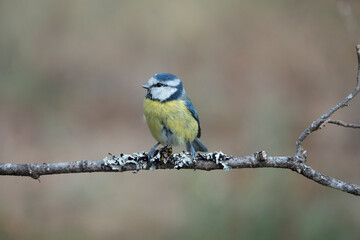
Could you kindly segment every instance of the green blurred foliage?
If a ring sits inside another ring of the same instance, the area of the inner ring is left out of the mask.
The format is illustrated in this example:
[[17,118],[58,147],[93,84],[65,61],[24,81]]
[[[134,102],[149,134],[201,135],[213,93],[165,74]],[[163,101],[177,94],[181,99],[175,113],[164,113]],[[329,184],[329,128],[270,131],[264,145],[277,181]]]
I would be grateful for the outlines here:
[[[0,3],[0,162],[22,163],[26,162],[52,162],[102,159],[109,152],[116,154],[148,150],[155,143],[142,119],[143,84],[156,72],[172,72],[181,78],[199,113],[203,131],[202,140],[211,151],[219,150],[234,155],[246,155],[263,149],[272,155],[294,154],[296,136],[310,123],[347,95],[354,87],[357,62],[354,45],[360,43],[360,2],[351,0],[289,1],[274,0],[176,1],[102,1],[6,0]],[[292,172],[278,169],[244,169],[229,172],[169,171],[111,174],[84,174],[41,177],[41,183],[27,178],[3,177],[0,186],[0,239],[278,239],[359,239],[360,203],[356,197],[321,186]],[[310,163],[317,170],[349,182],[360,183],[359,168],[360,136],[358,131],[331,126],[313,134],[305,143]],[[360,100],[355,99],[349,107],[335,114],[335,118],[354,123],[360,123]]]

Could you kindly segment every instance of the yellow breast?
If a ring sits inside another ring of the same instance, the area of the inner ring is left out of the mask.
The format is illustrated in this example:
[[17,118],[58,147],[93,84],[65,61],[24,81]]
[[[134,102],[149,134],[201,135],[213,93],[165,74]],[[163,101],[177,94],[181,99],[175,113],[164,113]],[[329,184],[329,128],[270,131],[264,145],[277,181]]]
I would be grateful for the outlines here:
[[[148,126],[150,130],[153,137],[159,142],[164,145],[168,144],[173,146],[180,145],[184,145],[188,141],[192,141],[196,138],[198,131],[198,123],[188,110],[185,105],[183,101],[179,100],[170,101],[162,103],[158,101],[154,101],[149,99],[144,99],[144,115]],[[170,130],[173,134],[173,138],[169,138],[165,133],[166,132],[164,129]]]

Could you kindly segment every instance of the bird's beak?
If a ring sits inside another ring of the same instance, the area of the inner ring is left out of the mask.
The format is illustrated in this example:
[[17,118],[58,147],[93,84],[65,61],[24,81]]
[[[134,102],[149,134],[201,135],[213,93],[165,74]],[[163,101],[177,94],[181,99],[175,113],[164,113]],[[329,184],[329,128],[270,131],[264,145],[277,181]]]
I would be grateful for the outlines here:
[[143,84],[142,87],[146,89],[149,89],[149,84]]

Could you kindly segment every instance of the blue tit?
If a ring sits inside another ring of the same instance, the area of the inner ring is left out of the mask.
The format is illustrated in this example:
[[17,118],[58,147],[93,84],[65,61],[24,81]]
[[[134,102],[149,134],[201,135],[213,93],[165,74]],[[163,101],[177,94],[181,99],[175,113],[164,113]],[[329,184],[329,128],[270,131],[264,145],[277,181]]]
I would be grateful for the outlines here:
[[146,96],[144,102],[144,116],[151,133],[158,143],[150,150],[148,155],[150,159],[154,156],[155,150],[159,144],[174,146],[181,146],[186,145],[186,149],[190,153],[192,158],[195,159],[197,151],[204,152],[209,151],[199,139],[201,135],[200,121],[196,110],[193,105],[183,86],[182,81],[174,75],[169,73],[159,73],[151,77],[147,83],[141,86],[146,89]]

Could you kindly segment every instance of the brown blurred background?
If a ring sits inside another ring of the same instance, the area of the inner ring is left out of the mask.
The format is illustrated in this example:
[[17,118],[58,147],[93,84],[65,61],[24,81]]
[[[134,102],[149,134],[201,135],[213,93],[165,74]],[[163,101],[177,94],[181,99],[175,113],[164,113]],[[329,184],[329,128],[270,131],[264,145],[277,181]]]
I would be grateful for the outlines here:
[[[354,86],[357,67],[355,44],[360,43],[360,1],[313,0],[199,1],[104,1],[0,0],[0,162],[19,163],[100,160],[110,152],[115,154],[148,151],[155,142],[142,119],[142,102],[146,91],[140,87],[155,73],[170,72],[181,78],[199,114],[203,131],[202,141],[212,151],[220,150],[233,155],[247,155],[264,149],[271,155],[287,155],[295,153],[295,139],[308,125],[351,92]],[[291,171],[278,169],[244,169],[227,172],[163,171],[113,174],[103,173],[42,176],[41,182],[21,177],[0,177],[0,239],[264,239],[360,239],[360,201],[357,197],[319,185]],[[309,164],[321,172],[349,182],[360,184],[360,131],[328,125],[312,135],[305,142]],[[333,118],[360,124],[360,100],[358,96],[348,107],[336,113]]]

